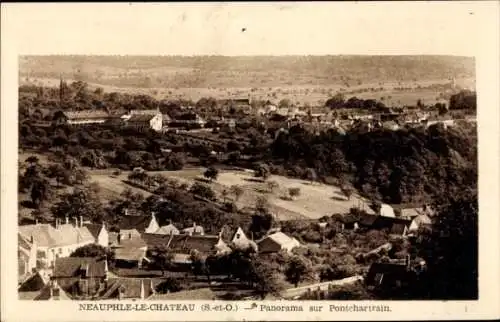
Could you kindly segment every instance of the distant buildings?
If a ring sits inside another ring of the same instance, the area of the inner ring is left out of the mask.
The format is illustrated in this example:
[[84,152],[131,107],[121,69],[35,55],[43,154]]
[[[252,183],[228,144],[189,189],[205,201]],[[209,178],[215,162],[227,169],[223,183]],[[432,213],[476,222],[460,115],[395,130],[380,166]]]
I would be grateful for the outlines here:
[[143,130],[152,129],[156,131],[161,131],[163,127],[163,115],[158,111],[150,111],[146,112],[142,111],[131,111],[130,115],[126,115],[124,118],[124,124],[126,127],[130,127],[134,128],[138,130]]

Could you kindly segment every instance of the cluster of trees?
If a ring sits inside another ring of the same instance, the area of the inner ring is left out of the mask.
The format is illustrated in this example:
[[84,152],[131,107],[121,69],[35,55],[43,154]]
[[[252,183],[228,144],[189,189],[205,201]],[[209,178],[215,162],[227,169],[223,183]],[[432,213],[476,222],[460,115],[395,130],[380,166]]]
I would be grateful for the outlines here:
[[434,125],[426,129],[406,129],[395,131],[381,129],[366,133],[353,131],[343,135],[332,129],[317,136],[304,129],[300,125],[291,128],[288,132],[281,133],[270,148],[276,162],[291,170],[298,166],[304,169],[313,168],[319,179],[331,177],[337,178],[341,182],[350,183],[368,197],[391,203],[412,202],[430,196],[457,192],[463,187],[475,187],[477,183],[477,135],[474,130],[457,127],[446,129],[440,125]]
[[468,90],[463,90],[458,93],[453,95],[450,97],[449,108],[451,110],[464,109],[477,111],[477,99],[476,92]]
[[387,108],[384,103],[373,99],[360,99],[356,97],[352,97],[346,100],[343,93],[339,93],[328,99],[325,103],[325,106],[331,109],[363,109],[373,111],[385,111]]

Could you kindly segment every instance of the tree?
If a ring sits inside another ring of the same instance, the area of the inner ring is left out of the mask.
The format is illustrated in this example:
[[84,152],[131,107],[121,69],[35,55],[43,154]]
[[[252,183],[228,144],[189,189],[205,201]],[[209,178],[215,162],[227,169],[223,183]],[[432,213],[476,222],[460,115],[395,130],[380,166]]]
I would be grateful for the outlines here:
[[198,182],[195,182],[191,187],[189,191],[194,194],[207,199],[214,201],[216,200],[216,195],[214,191],[209,186],[202,184]]
[[289,282],[293,284],[297,287],[300,282],[307,279],[309,275],[311,275],[312,271],[313,271],[312,267],[312,263],[304,257],[295,255],[291,258],[287,266],[285,273],[286,277]]
[[195,249],[191,251],[190,255],[190,259],[192,263],[192,269],[193,273],[195,276],[204,275],[206,276],[209,283],[210,283],[210,272],[205,259],[201,256],[200,252]]
[[221,193],[221,195],[223,198],[223,202],[226,203],[226,200],[229,194],[229,191],[227,189],[223,189]]
[[161,294],[162,294],[181,291],[183,289],[181,284],[178,279],[176,279],[172,277],[168,277],[156,286],[156,291]]
[[35,208],[39,208],[42,204],[44,201],[48,200],[51,194],[50,185],[50,184],[47,179],[43,178],[38,178],[33,181],[31,189],[31,194],[30,194],[33,204]]
[[174,256],[166,247],[162,246],[158,247],[155,247],[150,250],[148,250],[149,256],[149,257],[153,262],[155,267],[159,268],[162,272],[162,276],[166,275],[165,274],[165,271],[169,269],[172,265],[172,263]]
[[267,213],[258,213],[253,215],[252,214],[249,230],[253,235],[255,239],[258,239],[266,234],[271,228],[273,224],[274,220],[273,216],[271,214]]
[[78,218],[81,216],[84,218],[89,219],[95,222],[102,222],[104,212],[100,198],[99,187],[95,185],[91,185],[83,188],[75,188],[74,191],[64,194],[60,197],[60,201],[51,208],[56,217],[63,218],[67,217],[74,218]]
[[243,195],[244,191],[242,187],[238,185],[232,185],[230,188],[231,193],[234,195],[235,199],[235,201],[238,201],[241,196]]
[[70,254],[70,257],[98,257],[98,258],[107,256],[109,252],[108,249],[107,249],[100,245],[96,244],[90,244],[78,248]]
[[291,199],[293,199],[298,196],[300,195],[300,188],[298,187],[292,187],[288,189],[288,192]]
[[204,173],[204,177],[212,181],[217,179],[218,175],[219,174],[217,169],[213,167],[208,167],[206,171]]
[[268,294],[279,296],[281,292],[284,288],[284,284],[279,275],[275,271],[267,262],[255,260],[251,262],[249,269],[250,273],[250,280],[255,290],[263,301]]
[[330,108],[331,109],[336,109],[343,108],[345,103],[345,99],[343,94],[341,93],[337,93],[336,95],[330,98],[325,102],[325,106]]
[[444,202],[444,206],[439,207],[435,222],[431,233],[424,235],[417,245],[421,257],[425,259],[428,268],[420,288],[413,291],[420,292],[433,299],[478,299],[478,206],[477,191],[467,190],[463,195],[451,196],[445,196],[450,199]]
[[343,183],[340,189],[341,189],[341,192],[345,195],[348,200],[350,200],[351,197],[354,192],[354,188],[348,183]]
[[265,181],[270,175],[270,169],[268,165],[263,163],[261,163],[257,165],[255,171],[255,177],[258,177]]
[[315,170],[311,168],[307,168],[306,173],[306,178],[312,183],[317,180],[317,175]]
[[35,166],[34,165],[39,163],[39,158],[36,156],[31,156],[29,157],[24,161],[30,164],[31,166]]
[[264,196],[258,196],[256,200],[255,207],[256,211],[260,213],[267,213],[269,210],[269,203],[268,199]]
[[[51,164],[47,170],[49,179],[50,178],[55,178],[58,186],[60,186],[61,182],[70,177],[70,173],[60,164]],[[66,180],[67,183],[70,180]]]
[[273,180],[267,182],[268,191],[271,193],[275,191],[279,186],[277,182]]

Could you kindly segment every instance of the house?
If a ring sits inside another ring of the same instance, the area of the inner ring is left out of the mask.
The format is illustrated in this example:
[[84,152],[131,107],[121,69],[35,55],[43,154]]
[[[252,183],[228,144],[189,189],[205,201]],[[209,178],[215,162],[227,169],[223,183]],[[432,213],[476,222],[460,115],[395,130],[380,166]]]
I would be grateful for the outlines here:
[[37,259],[37,245],[34,239],[33,235],[31,235],[29,240],[19,233],[18,234],[18,276],[21,283],[26,277],[30,276],[32,272],[36,269]]
[[33,274],[19,285],[18,290],[18,298],[21,300],[34,300],[49,283],[50,279],[48,275],[45,271],[38,271]]
[[404,236],[408,233],[411,224],[411,220],[401,218],[376,215],[363,214],[358,216],[352,216],[348,215],[344,216],[341,220],[342,224],[342,229],[351,229],[356,230],[361,228],[368,229],[382,230],[386,230],[390,233]]
[[19,233],[26,239],[35,242],[37,253],[36,257],[37,261],[37,268],[52,267],[56,258],[64,257],[68,257],[72,252],[78,248],[86,245],[96,243],[95,239],[87,228],[83,226],[83,220],[80,216],[80,222],[75,217],[75,224],[70,224],[68,218],[66,218],[66,224],[60,224],[60,220],[56,218],[56,223],[55,227],[49,224],[43,224],[25,225],[19,226]]
[[401,287],[408,283],[412,275],[411,270],[409,257],[402,262],[394,262],[382,263],[380,262],[372,264],[366,276],[365,281],[366,286],[371,290],[381,288],[396,288]]
[[190,227],[185,228],[181,231],[185,234],[190,235],[204,235],[204,228],[201,226],[195,224],[197,223],[192,223],[194,224]]
[[410,231],[418,231],[420,228],[425,227],[430,229],[432,226],[432,221],[430,217],[425,214],[421,214],[412,218],[411,223],[408,229]]
[[68,300],[72,300],[72,298],[58,285],[57,281],[52,281],[49,283],[42,289],[40,291],[37,295],[33,300],[38,301],[49,301]]
[[190,257],[192,252],[195,251],[199,252],[202,257],[206,257],[212,255],[222,254],[231,252],[230,248],[223,240],[221,234],[217,235],[199,235],[177,234],[164,235],[160,234],[149,234],[145,233],[142,236],[146,243],[148,248],[152,249],[158,247],[166,248],[174,254],[173,262],[176,264],[188,264],[191,262]]
[[123,119],[126,127],[132,127],[140,130],[151,129],[157,131],[161,131],[164,125],[163,122],[163,115],[158,108],[153,110],[130,110],[128,114],[124,115]]
[[141,233],[143,232],[152,233],[156,232],[160,227],[154,213],[152,213],[150,217],[142,215],[136,214],[131,210],[125,209],[124,211],[124,215],[120,217],[120,218],[116,224],[121,230],[127,230],[134,229]]
[[96,242],[95,243],[103,247],[108,247],[109,245],[109,234],[104,223],[100,224],[102,225],[96,224],[90,224],[88,223],[83,225],[87,228],[94,238]]
[[379,213],[380,216],[389,217],[394,217],[396,216],[394,212],[394,210],[390,205],[386,204],[381,204],[380,208]]
[[52,277],[51,279],[66,292],[75,298],[86,298],[93,297],[102,292],[105,287],[106,281],[108,278],[108,267],[107,258],[85,257],[69,257],[65,258],[58,258],[55,263]]
[[229,247],[223,240],[220,234],[218,235],[173,235],[167,246],[174,254],[177,254],[179,259],[190,255],[194,251],[198,252],[204,257],[212,255],[216,255],[228,253],[232,250]]
[[53,122],[56,124],[78,125],[99,124],[103,124],[107,122],[112,116],[107,112],[102,110],[86,110],[84,111],[59,111],[54,114]]
[[285,234],[279,231],[267,236],[257,242],[259,248],[259,252],[263,253],[278,252],[282,250],[286,250],[287,252],[291,252],[291,250],[297,247],[300,247],[301,245],[296,239]]
[[247,249],[250,247],[252,247],[257,250],[257,246],[255,242],[249,239],[241,228],[242,227],[238,227],[231,240],[231,243],[240,249]]
[[205,126],[206,122],[202,117],[195,113],[190,112],[179,116],[178,118],[171,120],[171,121],[168,125],[168,126],[173,127],[196,128],[202,128]]
[[112,299],[117,300],[143,300],[155,295],[156,294],[155,289],[158,283],[159,282],[152,279],[142,278],[113,278],[108,281],[108,286],[103,295],[98,298],[101,300],[108,300]]
[[129,267],[137,267],[141,268],[144,260],[146,260],[147,245],[142,236],[136,229],[131,229],[129,230],[122,230],[118,233],[110,233],[110,247],[114,250],[116,266]]
[[174,234],[172,235],[176,235],[180,234],[180,231],[171,223],[170,223],[167,225],[161,226],[158,230],[154,232],[154,234],[169,235]]

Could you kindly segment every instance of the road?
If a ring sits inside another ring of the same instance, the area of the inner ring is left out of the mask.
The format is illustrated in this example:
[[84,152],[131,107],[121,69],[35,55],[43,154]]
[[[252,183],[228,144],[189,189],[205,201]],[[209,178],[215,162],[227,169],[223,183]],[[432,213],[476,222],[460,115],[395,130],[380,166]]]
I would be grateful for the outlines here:
[[321,291],[328,290],[329,285],[333,285],[337,286],[342,285],[351,284],[357,281],[362,281],[363,277],[359,275],[338,280],[312,284],[295,288],[291,288],[283,291],[281,295],[286,299],[291,299],[306,293],[309,289],[312,291],[320,289]]

